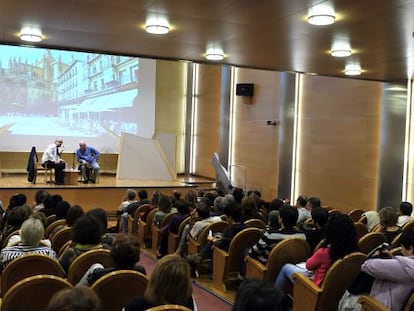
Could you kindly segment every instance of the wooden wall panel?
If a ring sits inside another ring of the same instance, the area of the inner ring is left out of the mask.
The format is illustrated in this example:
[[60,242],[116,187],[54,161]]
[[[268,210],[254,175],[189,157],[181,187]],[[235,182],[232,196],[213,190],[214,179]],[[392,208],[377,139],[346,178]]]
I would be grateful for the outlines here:
[[197,65],[197,76],[198,86],[196,86],[195,103],[197,111],[197,118],[195,132],[195,139],[196,145],[195,150],[196,158],[196,162],[194,174],[207,177],[215,178],[216,176],[214,169],[211,164],[212,156],[213,152],[219,152],[220,126],[220,106],[221,84],[221,66],[213,65]]
[[233,159],[231,163],[234,165],[243,165],[246,169],[238,167],[232,167],[232,177],[234,185],[248,190],[253,189],[261,190],[263,199],[271,200],[276,197],[278,186],[278,164],[279,126],[268,126],[266,120],[279,120],[279,105],[281,74],[277,72],[248,69],[237,69],[236,78],[235,83],[254,83],[254,95],[251,100],[251,104],[248,104],[246,98],[238,96],[234,97],[234,105],[235,113],[234,117],[235,125]]
[[156,132],[166,133],[176,135],[177,139],[176,164],[176,170],[178,174],[184,172],[184,143],[185,121],[186,80],[186,76],[187,72],[186,67],[186,63],[174,61],[169,61],[157,60],[156,79],[156,104],[155,108],[156,118],[155,124]]
[[380,120],[383,83],[377,82],[327,77],[307,76],[302,76],[300,112],[300,131],[298,136],[300,143],[299,158],[297,174],[298,180],[297,194],[320,197],[323,204],[345,211],[355,208],[376,209],[377,202],[380,132]]

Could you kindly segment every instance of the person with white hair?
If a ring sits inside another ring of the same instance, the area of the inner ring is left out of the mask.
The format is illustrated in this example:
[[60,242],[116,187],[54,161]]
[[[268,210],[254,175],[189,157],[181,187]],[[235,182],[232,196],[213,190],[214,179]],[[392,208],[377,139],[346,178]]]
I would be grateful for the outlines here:
[[43,167],[48,168],[53,168],[55,172],[55,184],[60,185],[64,185],[64,170],[66,166],[65,161],[61,159],[60,155],[64,148],[63,145],[63,139],[58,136],[53,144],[48,145],[42,156],[41,162]]
[[0,262],[2,270],[5,266],[13,260],[21,256],[28,254],[41,254],[49,256],[57,260],[57,256],[54,250],[49,247],[45,246],[40,243],[44,235],[44,227],[42,221],[38,218],[31,217],[24,221],[20,229],[20,233],[21,241],[18,245],[7,247],[1,250],[0,255]]

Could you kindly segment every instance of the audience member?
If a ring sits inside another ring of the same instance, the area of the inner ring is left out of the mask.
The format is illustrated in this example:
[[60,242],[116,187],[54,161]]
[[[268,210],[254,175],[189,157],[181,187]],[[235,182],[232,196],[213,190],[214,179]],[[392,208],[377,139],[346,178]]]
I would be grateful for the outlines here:
[[[157,205],[158,209],[157,213],[156,211],[155,213],[153,221],[154,224],[159,227],[161,224],[165,216],[171,212],[172,212],[172,207],[170,199],[168,196],[161,194]],[[175,207],[174,210],[176,210]]]
[[105,247],[102,243],[102,238],[103,232],[102,225],[99,219],[91,215],[83,215],[76,221],[72,228],[71,236],[72,244],[69,248],[65,250],[59,259],[62,266],[67,273],[70,265],[76,257],[85,252],[92,249],[101,248]]
[[57,254],[49,247],[40,245],[40,241],[44,236],[44,227],[40,219],[32,217],[25,221],[22,225],[20,230],[21,236],[21,241],[18,245],[4,248],[0,253],[0,257],[1,267],[3,269],[13,260],[21,256],[28,254],[42,254],[47,255],[57,260]]
[[78,218],[80,218],[83,214],[84,216],[84,212],[82,207],[78,205],[74,205],[70,207],[66,215],[66,225],[70,227],[72,227]]
[[322,243],[321,247],[316,250],[311,257],[306,260],[306,269],[301,266],[288,263],[283,266],[276,280],[275,286],[285,291],[285,289],[289,281],[293,282],[292,275],[296,272],[302,273],[312,278],[313,282],[320,287],[324,279],[326,273],[332,264],[337,260],[353,252],[358,251],[358,248],[356,236],[356,230],[353,222],[349,216],[341,213],[335,213],[330,216],[327,223],[324,242]]
[[3,230],[2,232],[1,241],[1,245],[3,245],[5,241],[9,236],[11,234],[17,230],[19,230],[24,221],[28,219],[29,217],[33,212],[31,208],[25,205],[21,206],[18,206],[13,208],[9,213],[9,215]]
[[380,222],[379,215],[380,214],[376,211],[371,210],[371,211],[364,212],[361,216],[361,222],[366,224],[368,231],[372,231],[373,228],[377,226]]
[[327,209],[321,207],[317,207],[312,209],[311,213],[312,221],[311,223],[303,223],[303,230],[306,236],[306,239],[310,247],[312,252],[316,247],[323,239],[326,225],[329,215]]
[[[396,311],[403,310],[404,304],[412,293],[414,278],[414,227],[402,232],[400,239],[402,256],[398,256],[392,257],[388,250],[381,250],[382,255],[377,258],[369,258],[362,264],[361,271],[375,278],[371,290],[368,294],[376,299],[388,309],[392,311]],[[353,295],[346,291],[339,304],[338,311],[354,311],[361,310],[361,305],[357,303],[358,296]],[[389,257],[388,259],[383,257]]]
[[63,201],[63,197],[61,195],[58,194],[52,195],[45,198],[44,203],[44,208],[38,211],[44,213],[46,217],[57,214],[56,213],[57,205],[61,202]]
[[296,201],[296,203],[295,207],[297,208],[298,212],[298,218],[297,223],[302,223],[311,218],[311,213],[310,209],[307,208],[307,204],[308,200],[305,196],[301,195],[299,195]]
[[262,311],[289,311],[290,309],[288,300],[284,292],[277,288],[267,281],[252,279],[245,279],[238,288],[232,311],[249,311],[253,310]]
[[234,198],[237,203],[237,204],[241,204],[241,202],[244,196],[244,192],[243,189],[239,188],[237,188],[237,187],[233,189],[232,194]]
[[35,200],[33,208],[34,212],[36,212],[45,207],[43,203],[46,198],[46,197],[50,195],[46,190],[42,189],[41,189],[37,191],[35,195]]
[[224,213],[224,208],[225,204],[224,197],[222,196],[218,196],[214,199],[213,206],[211,207],[210,214],[212,216],[222,216]]
[[18,193],[10,197],[8,206],[6,210],[3,215],[2,220],[1,230],[3,231],[5,225],[8,219],[8,217],[11,211],[16,207],[25,205],[27,201],[27,199],[26,195]]
[[396,209],[392,207],[384,207],[379,211],[380,225],[379,231],[384,235],[387,243],[392,244],[393,239],[400,233],[401,233],[401,228],[397,225],[398,217]]
[[279,223],[281,228],[277,229],[273,227],[269,227],[265,232],[263,236],[249,251],[248,255],[266,265],[268,257],[272,249],[276,244],[285,239],[290,238],[297,238],[306,239],[305,234],[301,231],[298,230],[295,226],[297,221],[298,215],[297,209],[291,206],[282,206],[279,211]]
[[118,214],[121,214],[125,212],[128,206],[132,203],[137,202],[136,197],[137,194],[135,190],[131,189],[127,189],[126,194],[118,208]]
[[170,222],[160,230],[160,245],[157,253],[157,257],[160,258],[166,254],[168,250],[168,237],[170,232],[176,234],[178,233],[179,227],[184,220],[189,216],[189,205],[186,201],[179,199],[175,203],[178,213],[174,214],[171,218]]
[[111,272],[119,270],[133,270],[141,273],[146,274],[145,268],[138,264],[140,257],[140,245],[137,237],[130,234],[123,234],[121,233],[117,235],[115,240],[111,248],[111,256],[114,263],[114,267],[104,268],[103,264],[97,263],[93,264],[88,270],[78,284],[82,284],[91,286],[94,282],[103,276]]
[[140,218],[141,219],[145,221],[146,217],[153,206],[150,200],[148,200],[148,195],[146,190],[141,190],[138,192],[138,196],[139,200],[128,205],[125,212],[122,215],[123,218],[127,219],[127,216],[130,215],[133,217],[136,210],[143,205],[149,205],[149,208],[141,213]]
[[71,206],[69,203],[69,202],[62,200],[56,204],[55,214],[56,216],[56,220],[65,219],[66,219],[66,217],[67,213]]
[[254,219],[257,218],[257,207],[255,199],[254,198],[245,196],[241,201],[241,205],[240,203],[241,209],[241,214],[242,212],[241,218],[242,216],[241,221],[244,222],[250,219]]
[[107,214],[105,210],[101,208],[94,208],[87,213],[87,215],[91,215],[97,218],[100,222],[102,226],[103,235],[102,238],[102,243],[105,245],[111,246],[113,242],[113,238],[112,236],[108,234],[108,225]]
[[194,301],[192,297],[192,285],[189,266],[181,257],[174,255],[167,255],[157,262],[148,282],[147,288],[143,297],[138,297],[126,305],[124,309],[126,311],[142,311],[159,305],[170,304],[182,305],[192,310],[196,309]]
[[407,223],[413,221],[413,219],[411,216],[413,208],[412,204],[409,202],[401,202],[399,206],[398,217],[397,225],[401,227],[405,225]]
[[95,292],[87,286],[80,285],[73,288],[67,289],[62,290],[55,294],[50,301],[46,311],[98,311],[100,308],[100,302],[99,298]]

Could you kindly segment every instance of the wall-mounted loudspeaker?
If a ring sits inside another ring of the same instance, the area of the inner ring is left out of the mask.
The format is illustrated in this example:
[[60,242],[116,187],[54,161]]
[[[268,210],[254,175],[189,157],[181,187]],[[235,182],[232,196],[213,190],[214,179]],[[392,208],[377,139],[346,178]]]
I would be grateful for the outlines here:
[[245,96],[252,97],[254,92],[254,84],[252,83],[239,83],[241,84],[236,84],[236,95],[239,96]]

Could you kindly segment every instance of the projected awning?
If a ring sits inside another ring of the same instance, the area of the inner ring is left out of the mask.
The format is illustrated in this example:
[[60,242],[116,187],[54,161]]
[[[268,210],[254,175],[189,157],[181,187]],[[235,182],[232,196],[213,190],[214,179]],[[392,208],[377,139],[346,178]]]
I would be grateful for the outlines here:
[[114,109],[133,107],[134,100],[138,93],[138,89],[133,89],[135,90],[130,90],[111,94],[103,96],[96,97],[84,100],[76,109],[76,112],[95,112],[114,111]]

